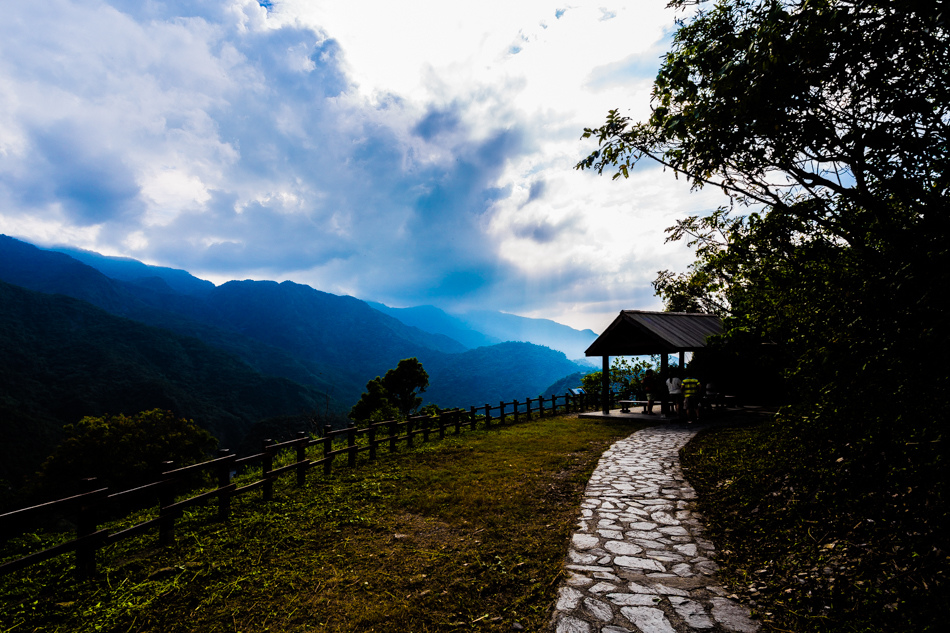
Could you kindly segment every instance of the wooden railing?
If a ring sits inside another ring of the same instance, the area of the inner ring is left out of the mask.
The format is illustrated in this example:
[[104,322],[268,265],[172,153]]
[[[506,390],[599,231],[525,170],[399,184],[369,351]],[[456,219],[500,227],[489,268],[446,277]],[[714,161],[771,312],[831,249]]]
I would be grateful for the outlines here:
[[[301,430],[295,439],[279,443],[264,439],[260,453],[238,458],[227,449],[219,450],[216,459],[176,469],[172,462],[163,462],[157,481],[136,488],[112,493],[106,487],[98,487],[94,479],[84,480],[87,492],[0,515],[0,534],[24,533],[39,523],[45,515],[75,517],[76,537],[61,544],[0,564],[0,575],[11,573],[71,551],[76,552],[76,574],[80,579],[96,574],[96,550],[111,544],[157,528],[159,545],[170,545],[174,542],[175,524],[187,507],[217,502],[217,520],[229,519],[232,499],[260,488],[263,502],[272,500],[274,481],[284,474],[295,473],[297,486],[305,486],[308,472],[319,466],[325,476],[331,474],[336,457],[345,455],[348,467],[356,467],[358,454],[365,451],[370,462],[378,459],[381,446],[394,453],[401,442],[411,449],[418,441],[427,442],[481,427],[488,428],[553,415],[586,411],[599,408],[599,399],[589,394],[567,395],[507,402],[442,411],[437,417],[422,416],[373,423],[361,428],[354,426],[336,430],[326,427],[320,437],[311,437]],[[114,532],[99,527],[106,517],[114,515],[117,507],[130,504],[143,505],[158,499],[157,517]],[[216,487],[176,501],[181,487],[199,475],[213,475],[217,483]],[[261,464],[261,478],[239,486],[231,480],[241,468],[253,463]],[[291,463],[274,468],[275,456],[293,450]],[[308,448],[319,446],[319,459],[308,458]]]

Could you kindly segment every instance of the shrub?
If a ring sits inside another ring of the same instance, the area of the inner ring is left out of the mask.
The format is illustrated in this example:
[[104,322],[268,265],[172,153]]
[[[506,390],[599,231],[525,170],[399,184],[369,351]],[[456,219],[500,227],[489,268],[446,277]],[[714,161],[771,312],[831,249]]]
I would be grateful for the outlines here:
[[126,489],[154,481],[163,461],[173,461],[176,468],[204,460],[217,445],[217,440],[191,420],[178,417],[172,412],[155,409],[128,416],[123,414],[84,418],[75,424],[64,426],[66,438],[45,461],[38,476],[39,488],[46,493],[62,496],[78,491],[82,478],[95,477],[102,484],[114,488]]

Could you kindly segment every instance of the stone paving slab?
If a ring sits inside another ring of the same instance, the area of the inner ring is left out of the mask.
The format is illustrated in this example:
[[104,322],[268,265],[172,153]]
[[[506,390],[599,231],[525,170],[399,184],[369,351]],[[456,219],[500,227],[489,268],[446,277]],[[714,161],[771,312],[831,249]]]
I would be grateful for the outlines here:
[[716,580],[715,546],[703,536],[702,516],[692,508],[695,493],[680,471],[678,452],[693,436],[697,430],[683,423],[668,423],[644,429],[612,445],[602,456],[586,488],[580,516],[564,565],[567,579],[561,585],[550,629],[556,633],[682,633],[694,631],[756,633],[760,627],[745,607],[730,599]]

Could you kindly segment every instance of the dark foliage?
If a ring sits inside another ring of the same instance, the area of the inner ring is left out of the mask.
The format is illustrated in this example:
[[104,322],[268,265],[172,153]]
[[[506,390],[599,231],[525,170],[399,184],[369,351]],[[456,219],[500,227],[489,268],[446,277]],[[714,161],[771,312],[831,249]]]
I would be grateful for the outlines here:
[[181,418],[171,412],[155,409],[128,416],[120,414],[97,417],[85,417],[76,423],[64,426],[65,439],[43,464],[36,482],[46,497],[61,498],[82,491],[81,478],[95,478],[98,486],[107,486],[114,490],[130,489],[156,480],[164,462],[172,462],[172,469],[200,462],[208,458],[218,443],[213,436],[190,420]]
[[542,392],[542,396],[549,397],[554,395],[563,396],[571,389],[581,388],[582,384],[582,379],[585,374],[580,372],[576,372],[567,376],[562,379],[557,381]]
[[[836,630],[850,618],[888,630],[921,630],[900,620],[936,627],[937,603],[917,596],[946,596],[946,578],[933,570],[947,555],[946,465],[945,435],[950,378],[944,362],[950,353],[950,313],[945,295],[950,283],[950,153],[950,31],[945,2],[725,0],[701,8],[681,25],[655,83],[652,117],[636,125],[614,110],[603,127],[585,132],[601,144],[579,167],[616,170],[620,177],[645,156],[682,173],[696,187],[713,184],[732,196],[733,209],[682,220],[670,229],[670,239],[688,239],[698,258],[685,274],[661,273],[655,286],[670,308],[714,310],[726,317],[721,353],[747,356],[766,345],[786,378],[787,404],[770,430],[775,438],[750,442],[748,459],[737,458],[723,467],[750,481],[730,519],[746,543],[727,561],[735,574],[755,566],[759,576],[810,578],[816,558],[782,553],[787,541],[812,538],[849,544],[840,561],[853,560],[857,576],[836,573],[837,583],[817,603],[796,602],[797,596],[765,596],[772,604],[843,611],[807,619],[809,628]],[[744,217],[730,214],[738,203],[758,208]],[[888,535],[895,543],[884,556]]]
[[333,428],[339,428],[347,426],[346,420],[339,414],[328,415],[322,411],[306,414],[277,416],[258,421],[249,428],[237,450],[238,455],[249,455],[261,452],[264,440],[272,440],[279,443],[288,441],[296,438],[298,432],[302,431],[313,437],[319,436],[327,425]]
[[950,602],[947,588],[946,469],[938,442],[854,442],[852,430],[843,428],[834,433],[818,433],[806,420],[786,418],[745,428],[726,429],[697,438],[682,453],[684,471],[700,494],[700,504],[710,536],[717,544],[723,575],[736,591],[757,606],[758,614],[775,630],[817,631],[937,631]]

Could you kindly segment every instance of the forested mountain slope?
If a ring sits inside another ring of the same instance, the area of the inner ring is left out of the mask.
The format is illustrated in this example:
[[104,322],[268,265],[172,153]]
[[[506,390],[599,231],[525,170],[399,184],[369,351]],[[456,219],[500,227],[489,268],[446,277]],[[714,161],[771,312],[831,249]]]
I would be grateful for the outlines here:
[[109,314],[81,300],[35,292],[0,281],[0,478],[14,479],[36,468],[60,439],[62,425],[78,421],[82,416],[110,413],[132,413],[153,408],[169,409],[196,422],[214,434],[226,448],[236,446],[252,423],[267,417],[324,412],[326,404],[323,393],[288,380],[259,374],[233,355],[194,339]]
[[356,298],[335,296],[293,282],[235,281],[214,288],[200,296],[179,292],[155,276],[126,281],[111,279],[97,270],[61,253],[42,250],[19,240],[0,235],[0,280],[43,292],[58,293],[82,299],[112,313],[199,338],[212,345],[235,353],[259,371],[292,379],[327,393],[336,401],[336,410],[347,410],[369,378],[422,350],[449,352],[464,351],[462,345],[446,337],[423,332],[375,310]]
[[[79,252],[86,261],[122,278],[110,278],[98,270],[60,252],[47,251],[15,239],[0,235],[0,279],[40,292],[58,293],[84,300],[109,312],[201,340],[214,347],[235,354],[256,372],[287,378],[317,390],[331,411],[345,414],[360,395],[367,381],[395,366],[403,358],[418,357],[431,377],[426,402],[448,407],[536,396],[557,380],[581,369],[558,351],[528,343],[503,343],[466,351],[466,346],[443,334],[424,331],[388,315],[355,298],[330,294],[294,282],[234,281],[216,287],[178,270],[148,266],[139,262]],[[455,319],[433,308],[436,318]],[[462,326],[458,333],[483,336]],[[522,319],[521,324],[540,320]]]

